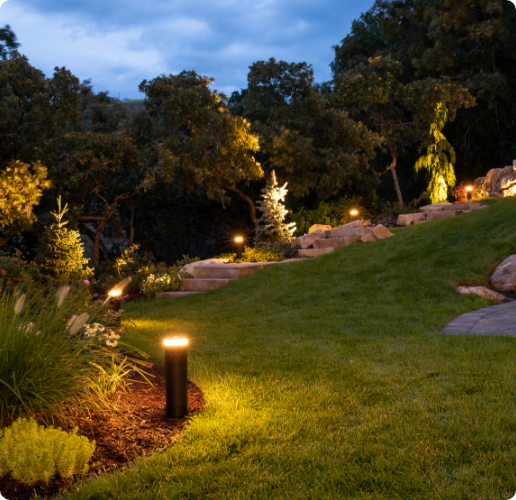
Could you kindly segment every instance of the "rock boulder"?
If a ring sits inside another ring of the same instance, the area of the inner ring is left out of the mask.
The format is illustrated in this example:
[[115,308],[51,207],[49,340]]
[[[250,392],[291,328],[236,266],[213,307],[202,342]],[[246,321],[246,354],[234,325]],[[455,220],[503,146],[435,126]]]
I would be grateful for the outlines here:
[[516,255],[512,255],[503,261],[496,269],[491,278],[491,282],[494,287],[504,292],[512,293],[516,292]]
[[462,294],[475,294],[487,299],[491,299],[495,300],[504,301],[506,297],[503,295],[487,288],[482,286],[473,286],[469,287],[465,286],[460,286],[456,289]]
[[314,224],[309,229],[309,234],[318,230],[324,230],[322,231],[331,230],[331,226],[330,225]]
[[292,241],[292,247],[297,248],[306,249],[313,245],[313,242],[318,239],[326,238],[326,235],[324,231],[320,229],[313,232],[297,238]]

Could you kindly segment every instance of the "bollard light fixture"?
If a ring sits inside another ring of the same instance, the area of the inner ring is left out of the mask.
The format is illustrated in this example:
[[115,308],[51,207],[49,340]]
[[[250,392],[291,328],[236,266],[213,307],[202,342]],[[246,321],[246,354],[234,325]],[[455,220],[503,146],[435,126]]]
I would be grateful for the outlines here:
[[114,311],[118,312],[120,309],[120,297],[122,293],[122,290],[115,288],[108,292],[108,295],[111,300],[112,307]]
[[182,418],[188,414],[188,390],[187,367],[187,353],[188,339],[184,337],[179,337],[175,336],[164,339],[163,343],[165,348],[165,381],[166,403],[166,416],[170,418]]
[[358,215],[358,213],[359,213],[357,209],[351,209],[353,210],[349,210],[351,211],[349,212],[353,220],[355,220]]
[[471,200],[473,188],[472,186],[467,186],[466,189],[468,200]]
[[241,259],[242,255],[242,249],[244,241],[244,238],[240,236],[236,236],[234,240],[235,242],[237,257],[237,259]]

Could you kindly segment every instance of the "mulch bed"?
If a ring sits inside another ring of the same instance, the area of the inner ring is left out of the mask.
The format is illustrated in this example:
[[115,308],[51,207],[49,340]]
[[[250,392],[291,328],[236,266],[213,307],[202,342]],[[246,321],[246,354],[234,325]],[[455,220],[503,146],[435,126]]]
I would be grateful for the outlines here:
[[[153,365],[145,371],[154,376],[149,378],[155,387],[146,384],[140,375],[133,373],[130,378],[135,381],[128,385],[127,394],[118,389],[115,395],[118,413],[98,412],[91,413],[86,419],[84,414],[73,415],[69,430],[76,425],[79,429],[79,433],[96,442],[96,449],[92,458],[92,466],[87,476],[95,475],[125,469],[126,464],[139,456],[162,450],[178,439],[188,417],[180,419],[170,419],[165,417],[165,393],[164,366]],[[35,493],[42,497],[47,498],[69,489],[75,481],[63,480],[58,477],[48,486],[39,483],[30,487],[17,482],[8,476],[0,477],[0,493],[9,500],[28,500],[34,497]],[[188,392],[188,407],[190,416],[201,412],[205,404],[202,391],[194,384],[189,381]]]

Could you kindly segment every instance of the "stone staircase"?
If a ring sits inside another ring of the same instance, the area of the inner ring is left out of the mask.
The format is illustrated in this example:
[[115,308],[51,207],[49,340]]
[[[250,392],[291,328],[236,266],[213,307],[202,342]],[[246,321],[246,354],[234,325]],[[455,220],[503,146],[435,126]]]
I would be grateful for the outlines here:
[[302,260],[303,259],[289,259],[279,262],[264,262],[237,264],[230,263],[224,264],[193,265],[194,277],[181,280],[180,291],[157,293],[155,298],[170,297],[180,297],[196,293],[200,293],[214,290],[232,281],[246,277],[270,265],[280,264]]

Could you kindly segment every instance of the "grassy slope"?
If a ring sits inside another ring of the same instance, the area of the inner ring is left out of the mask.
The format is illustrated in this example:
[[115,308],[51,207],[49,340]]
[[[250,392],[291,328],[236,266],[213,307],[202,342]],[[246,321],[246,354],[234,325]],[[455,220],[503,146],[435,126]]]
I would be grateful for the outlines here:
[[193,419],[182,440],[166,451],[141,460],[126,472],[87,482],[68,498],[77,499],[336,499],[416,498],[421,499],[509,499],[516,489],[516,339],[505,337],[443,336],[437,332],[456,315],[494,303],[477,297],[457,294],[451,283],[485,284],[494,265],[516,251],[516,199],[494,200],[489,209],[451,219],[396,230],[396,237],[380,242],[354,245],[314,260],[275,266],[208,294],[179,299],[138,302],[126,308],[134,324],[127,323],[127,338],[163,362],[160,340],[166,335],[186,332],[191,339],[189,376],[204,388],[208,404],[205,413]]

